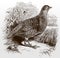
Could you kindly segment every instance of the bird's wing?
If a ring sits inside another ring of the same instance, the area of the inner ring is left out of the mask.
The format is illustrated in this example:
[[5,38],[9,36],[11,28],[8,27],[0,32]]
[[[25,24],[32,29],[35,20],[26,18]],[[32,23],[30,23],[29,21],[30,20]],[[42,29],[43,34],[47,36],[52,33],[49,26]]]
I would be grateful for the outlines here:
[[13,35],[14,34],[19,30],[22,28],[22,23],[21,23],[15,27],[10,33],[8,36],[8,38],[12,37]]
[[42,32],[37,32],[37,28],[38,20],[37,22],[38,17],[34,17],[29,19],[28,19],[20,23],[18,24],[20,25],[18,25],[12,30],[8,36],[9,39],[11,37],[15,34],[19,34],[19,35],[23,34],[27,36],[28,37],[33,37],[33,36],[38,34]]

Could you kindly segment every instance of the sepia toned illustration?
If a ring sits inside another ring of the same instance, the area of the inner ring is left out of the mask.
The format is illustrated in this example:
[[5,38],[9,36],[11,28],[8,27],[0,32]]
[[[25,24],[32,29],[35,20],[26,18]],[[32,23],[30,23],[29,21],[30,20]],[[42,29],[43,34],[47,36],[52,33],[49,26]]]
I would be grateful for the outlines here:
[[41,50],[41,46],[45,45],[49,47],[48,48],[45,52],[45,50],[42,51],[44,53],[48,53],[48,55],[50,51],[54,50],[55,47],[57,42],[57,22],[56,24],[57,20],[57,17],[54,15],[50,15],[48,14],[49,10],[53,8],[52,6],[48,5],[43,5],[38,13],[38,9],[34,6],[32,4],[24,3],[17,3],[17,5],[13,8],[9,8],[7,11],[7,15],[5,19],[7,20],[6,25],[6,34],[7,34],[6,38],[7,42],[5,44],[8,46],[7,49],[8,50],[20,52],[18,48],[19,46],[23,46],[24,48],[27,47],[27,49],[30,48],[35,49],[35,50],[39,48]]

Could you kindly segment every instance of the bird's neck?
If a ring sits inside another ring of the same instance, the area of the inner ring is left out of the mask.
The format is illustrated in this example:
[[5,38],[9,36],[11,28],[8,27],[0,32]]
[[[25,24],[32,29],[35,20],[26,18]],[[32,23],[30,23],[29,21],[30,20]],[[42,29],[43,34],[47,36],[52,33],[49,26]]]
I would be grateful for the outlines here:
[[41,11],[38,17],[39,17],[38,23],[40,27],[40,30],[39,28],[37,29],[42,31],[46,28],[47,24],[47,16],[48,12],[46,11]]
[[41,11],[39,15],[39,17],[42,17],[46,19],[47,17],[48,11],[44,10],[45,11]]

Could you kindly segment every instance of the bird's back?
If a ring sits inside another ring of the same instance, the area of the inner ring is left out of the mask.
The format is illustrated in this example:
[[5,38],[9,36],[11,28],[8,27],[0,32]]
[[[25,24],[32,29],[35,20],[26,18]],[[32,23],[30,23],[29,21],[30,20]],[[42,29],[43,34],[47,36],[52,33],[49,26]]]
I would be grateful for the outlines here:
[[22,37],[29,37],[27,38],[34,36],[38,34],[41,34],[45,29],[47,25],[47,17],[46,19],[49,8],[49,6],[45,5],[45,7],[44,5],[39,14],[39,15],[36,16],[32,18],[24,20],[23,22],[19,23],[19,25],[14,28],[11,32],[12,35],[11,36],[14,34],[14,35],[18,35]]
[[22,28],[20,28],[20,30],[14,35],[18,35],[24,37],[28,37],[28,38],[32,37],[36,34],[37,34],[39,26],[38,27],[38,22],[39,18],[37,16],[26,20],[22,22],[23,26],[22,24]]

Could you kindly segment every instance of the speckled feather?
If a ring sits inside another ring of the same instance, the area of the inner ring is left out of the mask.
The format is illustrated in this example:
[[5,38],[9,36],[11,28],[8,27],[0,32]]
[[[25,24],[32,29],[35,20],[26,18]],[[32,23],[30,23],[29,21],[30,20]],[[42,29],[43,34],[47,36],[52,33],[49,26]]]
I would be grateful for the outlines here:
[[[47,14],[49,9],[49,7],[50,6],[47,5],[43,6],[40,13],[38,13],[40,14],[32,18],[27,19],[22,22],[21,22],[17,25],[18,26],[14,28],[11,32],[11,35],[10,33],[8,37],[12,37],[14,35],[15,36],[16,35],[20,36],[24,38],[27,37],[28,38],[36,36],[34,35],[40,34],[44,31],[47,25]],[[46,8],[47,6],[48,8]],[[45,14],[44,12],[45,10]]]

